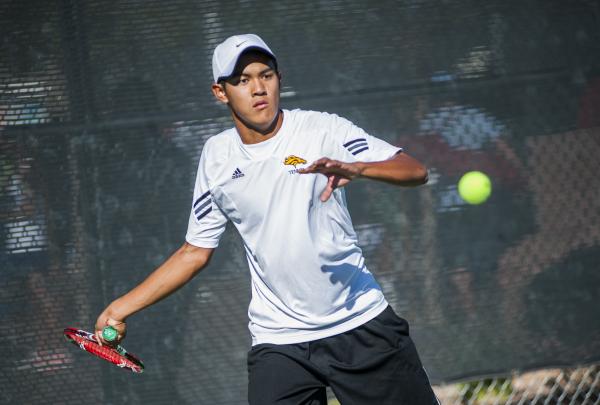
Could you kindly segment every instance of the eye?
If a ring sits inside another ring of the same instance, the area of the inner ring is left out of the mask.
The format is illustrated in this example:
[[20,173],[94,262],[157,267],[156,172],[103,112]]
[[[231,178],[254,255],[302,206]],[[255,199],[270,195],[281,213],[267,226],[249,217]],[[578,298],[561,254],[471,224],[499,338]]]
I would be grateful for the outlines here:
[[265,73],[263,76],[264,79],[266,80],[270,80],[274,75],[271,71],[270,73]]
[[247,84],[249,81],[249,79],[247,78],[241,78],[240,81],[241,84]]

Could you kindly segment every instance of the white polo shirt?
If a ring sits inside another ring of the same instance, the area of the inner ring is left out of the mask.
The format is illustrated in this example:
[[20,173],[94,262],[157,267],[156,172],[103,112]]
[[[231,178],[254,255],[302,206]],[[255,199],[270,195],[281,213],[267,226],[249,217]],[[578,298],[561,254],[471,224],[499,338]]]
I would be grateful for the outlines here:
[[243,240],[252,282],[252,297],[249,307],[249,326],[253,345],[264,343],[286,344],[304,342],[331,336],[350,330],[372,319],[384,310],[387,304],[380,287],[366,267],[348,211],[343,188],[336,189],[328,202],[321,202],[319,198],[327,183],[326,176],[319,174],[300,174],[296,171],[323,157],[349,162],[358,160],[367,162],[386,160],[402,150],[370,135],[346,119],[327,113],[297,110],[283,110],[283,124],[275,136],[258,144],[244,145],[234,127],[210,138],[204,146],[200,160],[186,239],[192,245],[209,248],[216,247],[229,219],[235,225]]

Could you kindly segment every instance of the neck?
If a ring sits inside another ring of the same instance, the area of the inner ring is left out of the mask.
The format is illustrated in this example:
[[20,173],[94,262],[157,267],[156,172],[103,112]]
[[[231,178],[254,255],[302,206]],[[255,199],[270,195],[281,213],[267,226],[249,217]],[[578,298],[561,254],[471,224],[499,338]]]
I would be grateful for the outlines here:
[[274,137],[282,126],[283,118],[283,112],[279,109],[277,115],[269,126],[265,128],[257,128],[250,125],[244,121],[232,110],[232,117],[239,136],[244,144],[254,144],[262,142]]

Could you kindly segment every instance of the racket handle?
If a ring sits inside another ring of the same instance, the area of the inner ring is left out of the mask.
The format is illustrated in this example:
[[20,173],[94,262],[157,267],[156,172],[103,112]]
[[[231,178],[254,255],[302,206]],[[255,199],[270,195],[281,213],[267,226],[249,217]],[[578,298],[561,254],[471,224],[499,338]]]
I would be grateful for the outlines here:
[[110,326],[105,326],[102,330],[102,338],[108,342],[112,342],[116,340],[118,336],[118,332],[117,331],[114,327]]

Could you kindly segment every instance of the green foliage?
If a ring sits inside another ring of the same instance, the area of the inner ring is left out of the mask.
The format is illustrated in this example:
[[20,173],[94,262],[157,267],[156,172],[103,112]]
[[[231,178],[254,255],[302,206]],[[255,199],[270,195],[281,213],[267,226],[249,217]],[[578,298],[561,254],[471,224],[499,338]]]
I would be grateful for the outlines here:
[[512,392],[511,380],[506,378],[488,378],[486,379],[478,380],[459,384],[460,390],[463,395],[464,401],[467,402],[476,404],[480,401],[487,400],[491,398],[498,399],[507,399]]

